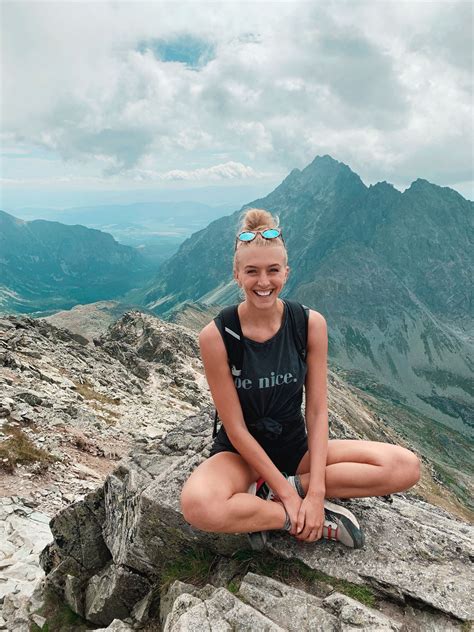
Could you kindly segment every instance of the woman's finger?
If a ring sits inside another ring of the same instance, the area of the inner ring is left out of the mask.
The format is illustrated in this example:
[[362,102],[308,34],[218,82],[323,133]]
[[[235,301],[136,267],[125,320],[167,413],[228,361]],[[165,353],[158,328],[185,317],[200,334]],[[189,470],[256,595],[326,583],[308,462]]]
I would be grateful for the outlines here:
[[304,508],[300,508],[299,513],[298,511],[297,526],[297,531],[296,529],[297,534],[301,534],[305,526],[306,516]]

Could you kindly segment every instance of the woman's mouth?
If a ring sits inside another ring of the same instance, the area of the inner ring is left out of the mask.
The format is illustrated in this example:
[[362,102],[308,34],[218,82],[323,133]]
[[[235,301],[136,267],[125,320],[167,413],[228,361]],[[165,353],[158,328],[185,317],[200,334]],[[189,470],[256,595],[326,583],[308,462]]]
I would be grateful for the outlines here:
[[271,295],[273,291],[274,290],[268,290],[266,291],[254,291],[257,295],[258,296],[263,297],[267,297]]

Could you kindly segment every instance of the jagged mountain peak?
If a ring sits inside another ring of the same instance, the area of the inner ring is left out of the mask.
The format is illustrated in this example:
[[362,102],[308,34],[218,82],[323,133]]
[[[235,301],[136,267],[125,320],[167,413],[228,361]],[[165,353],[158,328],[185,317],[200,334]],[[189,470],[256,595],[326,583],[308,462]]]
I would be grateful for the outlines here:
[[409,197],[412,195],[432,195],[434,194],[449,200],[458,200],[464,203],[466,202],[464,197],[452,188],[445,186],[444,187],[433,183],[423,178],[418,178],[404,191],[403,195]]

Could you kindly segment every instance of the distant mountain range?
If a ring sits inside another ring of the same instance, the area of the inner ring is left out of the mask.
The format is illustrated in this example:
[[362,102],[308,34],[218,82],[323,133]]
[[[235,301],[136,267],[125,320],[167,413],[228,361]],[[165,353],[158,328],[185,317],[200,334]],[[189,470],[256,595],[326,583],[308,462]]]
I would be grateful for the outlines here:
[[40,220],[25,222],[0,210],[0,312],[30,312],[66,309],[78,303],[86,303],[119,296],[149,279],[154,272],[151,266],[136,249],[117,243],[111,235],[81,226],[68,226],[55,222]]
[[18,217],[25,220],[41,219],[60,222],[67,225],[74,225],[78,224],[110,233],[119,243],[140,248],[140,252],[157,267],[176,252],[183,241],[193,233],[209,224],[213,220],[234,210],[235,206],[224,204],[214,206],[194,201],[167,202],[159,201],[128,204],[114,204],[74,207],[60,210],[48,208],[23,208],[14,213]]
[[[474,426],[473,339],[473,204],[453,190],[418,179],[403,194],[386,182],[367,187],[350,168],[326,155],[318,157],[302,171],[296,169],[267,197],[255,200],[230,216],[220,218],[185,241],[177,253],[162,266],[155,282],[142,294],[144,304],[156,313],[169,317],[191,300],[210,306],[238,301],[237,289],[232,279],[233,241],[241,211],[248,207],[260,207],[279,215],[289,253],[291,273],[285,294],[321,312],[328,322],[330,360],[352,384],[408,411],[442,423],[469,436]],[[410,421],[406,429],[407,434],[420,434]]]

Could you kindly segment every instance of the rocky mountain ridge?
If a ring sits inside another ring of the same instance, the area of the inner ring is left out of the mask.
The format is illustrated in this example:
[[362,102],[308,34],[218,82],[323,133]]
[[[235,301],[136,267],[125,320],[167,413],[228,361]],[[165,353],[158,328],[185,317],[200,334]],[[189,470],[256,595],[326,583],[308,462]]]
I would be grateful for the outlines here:
[[[0,486],[2,527],[0,531],[0,598],[3,602],[3,627],[20,632],[33,615],[41,622],[41,614],[31,612],[31,591],[42,574],[38,566],[39,548],[58,534],[59,525],[82,524],[87,533],[103,523],[101,503],[92,502],[92,509],[101,515],[90,524],[90,511],[83,512],[93,498],[103,498],[102,481],[108,489],[131,467],[136,473],[125,475],[129,483],[164,475],[171,465],[182,484],[188,468],[206,455],[212,431],[210,401],[198,354],[196,334],[185,328],[137,311],[124,314],[105,334],[90,340],[78,333],[58,328],[42,320],[18,317],[0,318],[0,413],[3,436],[0,446]],[[331,438],[362,438],[399,443],[413,449],[379,415],[371,413],[357,393],[330,370],[328,378]],[[438,480],[428,460],[422,457],[422,479],[407,499],[417,510],[409,522],[414,528],[424,509],[450,521],[471,515]],[[430,544],[433,533],[424,533],[409,545],[431,563],[437,560],[448,577],[454,568],[450,540],[432,549]],[[158,525],[170,518],[175,535],[184,528],[184,544],[212,542],[181,524],[176,501],[179,495],[170,485],[167,493],[174,496],[171,509],[159,510]],[[81,528],[60,541],[67,547],[82,546],[87,539]],[[78,613],[81,589],[72,581],[66,602]],[[450,618],[440,618],[438,600],[435,605],[438,629],[458,629],[460,624]],[[379,499],[356,500],[369,511],[386,506]],[[394,518],[380,509],[367,522],[374,525]],[[43,555],[44,565],[49,577],[56,558]],[[107,523],[114,532],[125,527],[117,516]],[[63,595],[62,571],[57,572],[59,594]],[[106,563],[111,553],[104,552],[94,562]],[[338,613],[356,607],[341,602]],[[105,580],[98,582],[106,586],[111,577],[103,566]],[[163,539],[166,549],[174,550],[172,540]],[[226,555],[219,565],[233,567]],[[441,505],[444,509],[434,510],[425,501]],[[128,556],[125,540],[118,548]],[[418,622],[431,615],[418,612]],[[451,611],[457,617],[464,617],[460,610]],[[230,599],[225,592],[222,609]],[[326,567],[329,576],[335,571]],[[383,585],[382,575],[376,581]]]
[[89,302],[117,297],[149,279],[153,269],[136,249],[119,244],[110,234],[78,225],[72,226],[44,220],[22,221],[0,210],[0,313],[20,312],[25,313],[63,309],[81,302]]

